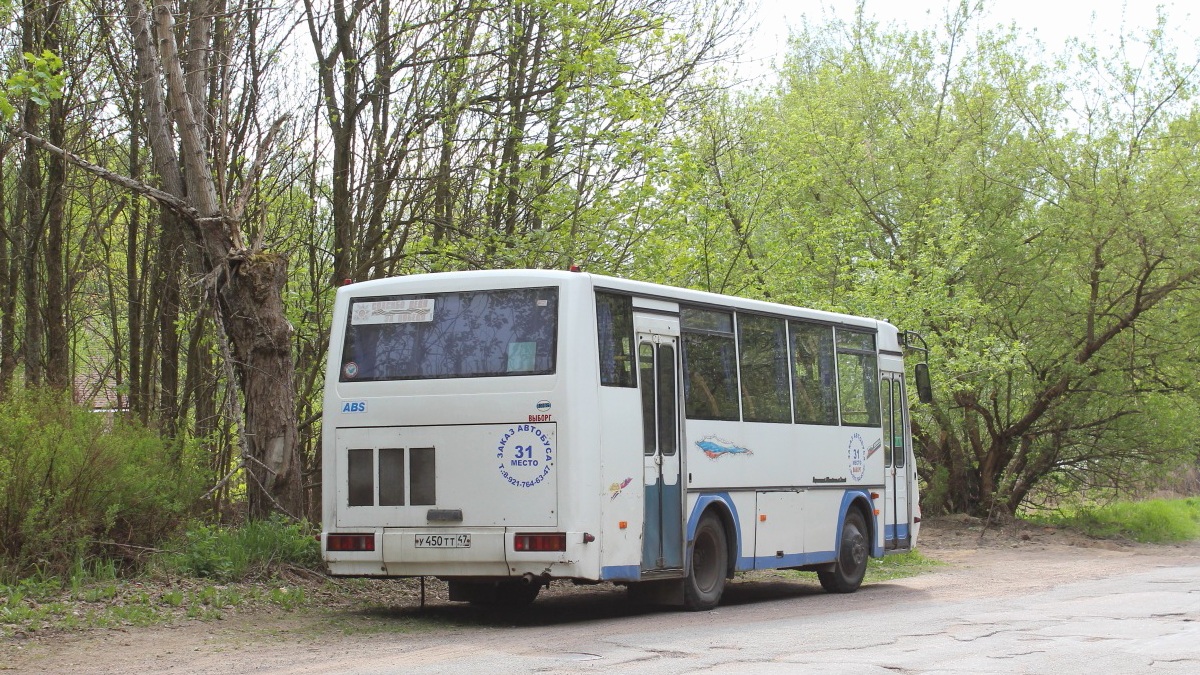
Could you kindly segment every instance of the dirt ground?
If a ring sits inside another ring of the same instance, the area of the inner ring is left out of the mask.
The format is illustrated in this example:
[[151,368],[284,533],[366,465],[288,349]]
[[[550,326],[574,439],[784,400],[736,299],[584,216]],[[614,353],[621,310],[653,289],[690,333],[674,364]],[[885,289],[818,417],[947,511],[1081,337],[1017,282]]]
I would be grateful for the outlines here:
[[[226,611],[218,621],[182,620],[167,626],[70,631],[43,631],[0,639],[0,671],[116,673],[131,670],[195,673],[218,672],[223,658],[251,654],[273,670],[290,671],[289,660],[319,650],[351,651],[364,637],[387,633],[398,639],[427,639],[440,631],[486,630],[509,625],[548,626],[586,619],[615,619],[641,616],[652,610],[629,607],[622,589],[608,585],[586,586],[558,583],[545,590],[526,617],[496,619],[469,613],[461,604],[447,602],[445,584],[431,580],[425,587],[426,609],[420,609],[420,586],[415,580],[358,582],[333,591],[326,585],[311,581],[309,607],[288,612],[265,607]],[[1200,542],[1172,545],[1152,545],[1126,541],[1095,540],[1072,531],[1017,522],[986,527],[977,518],[951,517],[927,521],[921,528],[918,546],[923,555],[945,564],[932,572],[891,583],[933,591],[948,599],[1003,595],[1083,579],[1105,578],[1161,565],[1200,564]],[[739,604],[818,593],[820,587],[771,573],[754,573],[740,577],[727,591],[727,601]]]

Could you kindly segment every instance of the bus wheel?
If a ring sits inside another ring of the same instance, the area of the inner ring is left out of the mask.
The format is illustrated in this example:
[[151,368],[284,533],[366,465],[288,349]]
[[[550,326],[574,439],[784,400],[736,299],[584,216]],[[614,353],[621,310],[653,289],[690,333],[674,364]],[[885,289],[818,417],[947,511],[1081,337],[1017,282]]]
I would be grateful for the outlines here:
[[528,583],[524,581],[514,581],[512,582],[502,582],[496,585],[496,604],[501,606],[516,607],[522,607],[530,605],[537,597],[542,587],[541,583]]
[[837,559],[829,570],[818,570],[818,577],[822,587],[829,593],[852,593],[860,587],[866,572],[868,556],[868,549],[865,523],[859,510],[853,509],[847,515],[843,526]]
[[688,574],[684,584],[684,604],[687,609],[693,611],[713,609],[719,602],[725,586],[728,564],[728,553],[725,530],[716,516],[709,513],[702,517],[697,527],[691,550]]

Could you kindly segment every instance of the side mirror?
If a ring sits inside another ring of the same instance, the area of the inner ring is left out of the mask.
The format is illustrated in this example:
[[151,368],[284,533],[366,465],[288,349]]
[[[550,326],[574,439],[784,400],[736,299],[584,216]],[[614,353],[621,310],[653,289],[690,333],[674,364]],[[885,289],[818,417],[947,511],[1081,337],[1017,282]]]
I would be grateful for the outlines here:
[[916,364],[914,373],[916,386],[919,400],[923,403],[931,403],[933,400],[933,396],[928,363],[922,362]]

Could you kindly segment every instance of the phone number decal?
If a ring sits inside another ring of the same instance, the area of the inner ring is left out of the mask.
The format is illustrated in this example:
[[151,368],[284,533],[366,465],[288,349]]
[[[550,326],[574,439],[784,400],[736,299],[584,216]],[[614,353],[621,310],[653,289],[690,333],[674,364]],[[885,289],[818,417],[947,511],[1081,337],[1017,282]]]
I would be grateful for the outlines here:
[[553,466],[554,450],[549,436],[534,424],[521,424],[509,428],[499,439],[496,455],[500,475],[511,485],[521,488],[532,488],[544,482],[551,472]]

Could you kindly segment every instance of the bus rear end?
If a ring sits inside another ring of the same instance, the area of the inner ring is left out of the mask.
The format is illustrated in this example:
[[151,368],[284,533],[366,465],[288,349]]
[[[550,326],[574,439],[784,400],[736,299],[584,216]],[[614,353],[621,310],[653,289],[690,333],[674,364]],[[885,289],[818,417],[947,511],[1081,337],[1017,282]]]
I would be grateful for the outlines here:
[[[338,289],[324,400],[323,477],[323,548],[329,574],[341,576],[436,576],[452,580],[452,599],[509,601],[530,600],[550,578],[595,578],[599,571],[596,556],[588,556],[588,505],[563,497],[571,491],[563,478],[568,465],[587,461],[586,441],[570,438],[562,424],[568,416],[568,383],[572,367],[585,379],[594,369],[590,358],[583,367],[561,349],[574,325],[587,326],[588,303],[569,300],[572,291],[587,299],[577,276],[566,273],[433,274],[361,283]],[[571,320],[575,304],[585,315]]]

